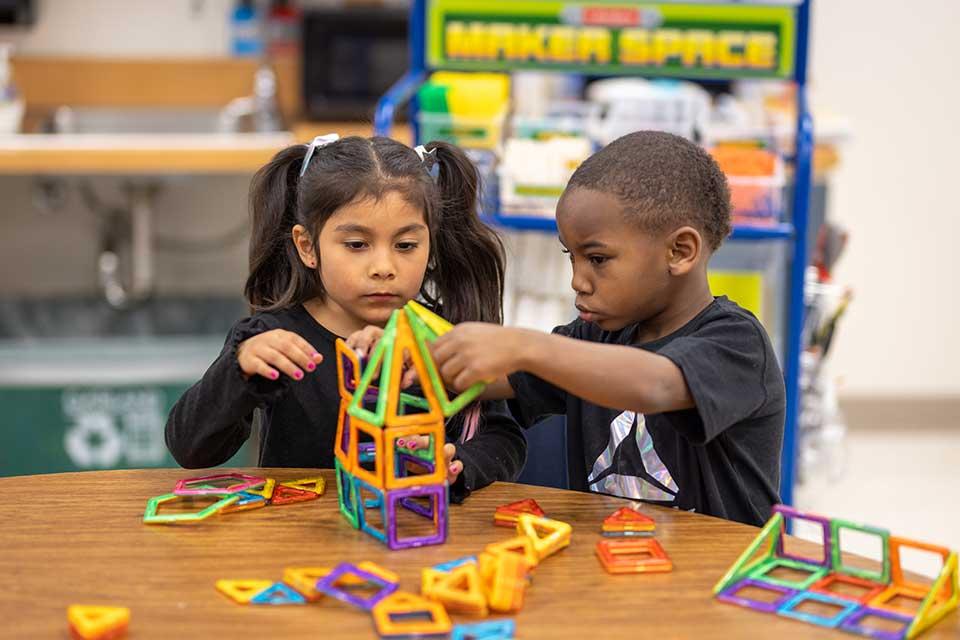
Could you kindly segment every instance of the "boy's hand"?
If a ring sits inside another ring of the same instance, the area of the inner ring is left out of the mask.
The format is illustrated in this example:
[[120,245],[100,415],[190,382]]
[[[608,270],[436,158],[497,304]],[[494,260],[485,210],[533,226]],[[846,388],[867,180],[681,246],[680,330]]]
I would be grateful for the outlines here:
[[[450,443],[446,443],[443,448],[445,463],[447,470],[447,479],[450,484],[453,484],[463,470],[463,463],[459,460],[454,460],[456,453],[456,446]],[[397,445],[404,447],[410,450],[415,450],[429,446],[429,441],[427,436],[413,436],[397,440]]]
[[[382,337],[384,332],[382,328],[372,325],[368,325],[367,327],[350,335],[345,341],[346,345],[354,351],[360,359],[368,357],[373,351],[379,341]],[[416,369],[411,366],[412,362],[406,359],[404,363],[405,370],[401,379],[401,388],[405,389],[411,386],[417,379]]]
[[312,345],[295,333],[280,329],[274,329],[249,338],[238,345],[237,352],[237,361],[246,378],[257,375],[273,380],[277,380],[281,372],[296,380],[304,379],[304,369],[308,372],[314,371],[323,358]]
[[432,354],[445,383],[459,392],[478,382],[491,382],[519,370],[523,347],[531,340],[532,332],[486,323],[468,322],[459,324],[450,331],[437,339],[432,348]]

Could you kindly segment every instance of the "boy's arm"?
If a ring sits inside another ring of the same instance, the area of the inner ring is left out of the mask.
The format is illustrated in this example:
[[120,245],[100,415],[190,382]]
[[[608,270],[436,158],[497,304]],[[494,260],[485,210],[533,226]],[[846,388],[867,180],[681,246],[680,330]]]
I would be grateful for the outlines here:
[[480,323],[463,323],[437,340],[433,351],[444,380],[457,389],[463,389],[480,380],[493,380],[486,393],[505,393],[509,384],[503,377],[517,371],[527,371],[564,390],[594,404],[645,413],[659,413],[693,408],[695,404],[680,368],[668,358],[633,347],[601,344],[530,330],[503,327]]
[[506,376],[502,376],[491,381],[486,382],[486,386],[480,397],[481,400],[487,401],[504,400],[515,398],[515,393]]

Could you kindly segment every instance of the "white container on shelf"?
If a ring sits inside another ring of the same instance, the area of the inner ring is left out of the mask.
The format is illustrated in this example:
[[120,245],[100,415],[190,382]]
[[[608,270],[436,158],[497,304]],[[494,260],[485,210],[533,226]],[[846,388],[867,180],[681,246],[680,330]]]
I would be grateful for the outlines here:
[[639,130],[651,130],[664,131],[692,139],[704,128],[709,116],[711,102],[709,94],[700,86],[689,82],[660,80],[651,82],[639,79],[615,78],[594,82],[588,89],[588,98],[603,107],[603,112],[591,123],[590,134],[600,145],[605,145],[622,136]]
[[13,80],[10,60],[12,45],[8,43],[0,43],[0,134],[6,135],[19,133],[25,109],[24,102]]
[[504,215],[530,215],[553,217],[560,196],[574,171],[592,153],[592,145],[588,139],[580,137],[556,137],[548,140],[539,140],[511,138],[506,141],[502,161],[499,169],[500,185],[500,213]]
[[512,136],[518,138],[542,140],[560,136],[571,137],[588,137],[589,128],[599,115],[601,108],[599,104],[576,100],[565,100],[551,103],[544,112],[535,115],[516,113],[511,120]]

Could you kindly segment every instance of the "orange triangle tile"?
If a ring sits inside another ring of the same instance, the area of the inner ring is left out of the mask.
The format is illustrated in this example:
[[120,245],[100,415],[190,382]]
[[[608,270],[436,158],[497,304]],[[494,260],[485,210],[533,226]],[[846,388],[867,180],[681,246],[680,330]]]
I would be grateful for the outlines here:
[[603,524],[603,529],[607,531],[619,531],[623,530],[632,531],[652,531],[655,527],[655,521],[651,518],[640,513],[635,510],[628,507],[624,507],[619,509],[604,519]]
[[520,501],[497,507],[496,513],[501,514],[511,514],[518,515],[521,513],[530,513],[541,517],[545,515],[544,511],[540,507],[534,499],[525,499]]
[[272,505],[281,505],[311,500],[319,498],[319,495],[313,491],[309,491],[286,486],[281,484],[275,488],[273,495],[270,501]]

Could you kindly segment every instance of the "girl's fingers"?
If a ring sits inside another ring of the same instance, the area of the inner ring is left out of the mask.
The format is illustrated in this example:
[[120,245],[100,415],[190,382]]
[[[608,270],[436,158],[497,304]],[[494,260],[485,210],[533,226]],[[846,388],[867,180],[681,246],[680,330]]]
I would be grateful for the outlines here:
[[446,443],[443,448],[445,458],[447,463],[450,464],[453,460],[456,454],[456,446],[450,443]]
[[448,471],[447,475],[449,483],[454,483],[459,476],[463,469],[463,463],[458,460],[453,462],[448,465]]
[[[308,361],[314,365],[314,367],[322,362],[323,356],[314,348],[312,344],[297,334],[291,332],[293,345],[305,355]],[[308,366],[308,370],[312,370]]]
[[401,388],[406,389],[413,385],[418,379],[418,375],[416,369],[411,367],[403,373],[401,381]]
[[277,380],[279,377],[279,372],[270,366],[263,360],[257,357],[254,362],[254,366],[253,370],[254,374],[272,380]]
[[261,358],[271,366],[290,377],[296,380],[301,380],[304,376],[303,371],[299,368],[283,353],[275,349],[267,347],[261,355]]
[[285,331],[275,337],[270,346],[284,355],[299,367],[305,371],[312,371],[316,369],[318,364],[323,358],[308,342],[296,334],[290,331]]
[[429,438],[426,436],[409,436],[397,441],[396,443],[410,450],[426,449],[429,445]]
[[382,329],[378,327],[366,327],[360,331],[356,332],[349,337],[346,344],[351,348],[362,358],[368,355],[379,340],[383,333]]

